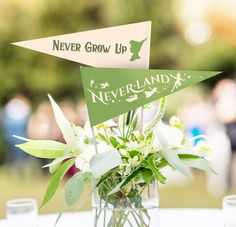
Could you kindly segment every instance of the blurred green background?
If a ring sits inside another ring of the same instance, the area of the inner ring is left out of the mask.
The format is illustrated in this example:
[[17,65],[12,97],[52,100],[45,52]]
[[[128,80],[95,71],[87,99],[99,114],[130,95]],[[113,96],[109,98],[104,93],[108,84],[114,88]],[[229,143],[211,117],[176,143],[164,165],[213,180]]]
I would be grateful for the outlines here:
[[[204,94],[209,93],[214,85],[222,78],[235,78],[236,68],[236,0],[168,0],[132,0],[128,1],[122,0],[82,0],[78,1],[50,0],[0,0],[0,111],[9,100],[19,94],[26,96],[31,101],[33,113],[41,102],[47,100],[47,93],[51,94],[58,101],[68,99],[77,102],[83,95],[79,68],[80,64],[10,45],[13,42],[88,30],[148,20],[152,21],[151,53],[150,62],[150,68],[198,70],[215,70],[225,72],[220,76],[209,80],[195,88],[188,90],[188,94]],[[21,178],[10,164],[0,166],[0,217],[5,216],[5,201],[11,198],[22,197],[33,197],[41,201],[49,179],[48,175],[42,175],[39,165],[38,171],[28,165],[25,178]],[[220,207],[223,194],[216,196],[210,195],[206,188],[205,176],[196,171],[196,179],[178,184],[170,185],[160,189],[161,207]],[[62,188],[55,199],[46,207],[41,212],[57,212],[63,203]],[[169,113],[174,113],[184,98],[186,93],[181,92],[170,98]],[[0,135],[0,161],[3,165],[6,149],[1,128]],[[90,207],[88,203],[84,208]]]

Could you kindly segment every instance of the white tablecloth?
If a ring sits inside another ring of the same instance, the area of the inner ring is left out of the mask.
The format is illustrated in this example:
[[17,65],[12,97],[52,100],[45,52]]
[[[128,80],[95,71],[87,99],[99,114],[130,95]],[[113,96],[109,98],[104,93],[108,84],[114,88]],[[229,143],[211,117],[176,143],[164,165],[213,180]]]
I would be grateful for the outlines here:
[[[223,217],[222,210],[218,209],[192,209],[188,208],[180,209],[171,209],[160,209],[160,227],[223,227]],[[85,212],[64,213],[59,222],[57,226],[58,227],[93,227],[93,217],[92,212],[89,211]],[[53,227],[58,214],[49,214],[47,215],[40,215],[38,221],[38,227]],[[13,227],[7,225],[7,221],[0,218],[0,227]]]

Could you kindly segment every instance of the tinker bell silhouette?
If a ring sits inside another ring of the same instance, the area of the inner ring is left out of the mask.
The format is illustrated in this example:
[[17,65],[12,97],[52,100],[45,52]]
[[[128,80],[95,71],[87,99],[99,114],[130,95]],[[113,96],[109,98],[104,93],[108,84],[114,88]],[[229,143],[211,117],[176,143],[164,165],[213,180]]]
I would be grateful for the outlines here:
[[140,41],[130,40],[130,42],[129,42],[131,46],[130,49],[130,50],[132,54],[131,58],[130,59],[131,62],[136,60],[139,59],[140,59],[139,53],[143,44],[147,39],[146,37],[144,40]]
[[185,80],[181,78],[181,74],[179,73],[177,73],[176,77],[172,75],[170,76],[172,77],[176,80],[174,85],[171,91],[172,92],[180,86],[182,85],[182,81],[183,81]]

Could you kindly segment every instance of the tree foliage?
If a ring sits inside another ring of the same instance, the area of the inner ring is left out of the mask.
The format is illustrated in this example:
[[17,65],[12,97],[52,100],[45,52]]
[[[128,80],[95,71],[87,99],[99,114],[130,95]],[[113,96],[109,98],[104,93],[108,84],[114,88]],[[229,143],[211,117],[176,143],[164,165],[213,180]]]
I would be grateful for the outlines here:
[[[82,88],[79,69],[79,64],[21,48],[16,47],[10,44],[12,42],[69,33],[147,20],[152,20],[151,67],[162,68],[172,68],[212,70],[219,70],[226,71],[228,75],[234,72],[236,68],[235,60],[236,52],[230,45],[216,37],[206,44],[194,47],[187,44],[179,30],[176,19],[179,12],[174,1],[154,0],[132,0],[128,1],[102,0],[101,1],[89,0],[74,1],[70,0],[65,1],[61,0],[56,1],[48,0],[23,1],[3,0],[0,4],[0,80],[1,87],[0,92],[0,105],[4,104],[14,95],[20,93],[27,95],[36,104],[42,100],[46,99],[45,94],[49,93],[53,94],[55,98],[67,97],[76,98],[82,95]],[[209,82],[214,82],[214,79]]]

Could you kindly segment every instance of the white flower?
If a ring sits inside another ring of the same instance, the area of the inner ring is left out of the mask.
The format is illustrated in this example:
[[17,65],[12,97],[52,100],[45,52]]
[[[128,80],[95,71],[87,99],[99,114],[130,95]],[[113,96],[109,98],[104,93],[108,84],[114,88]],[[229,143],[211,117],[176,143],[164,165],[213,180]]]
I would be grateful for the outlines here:
[[160,122],[157,128],[158,132],[160,132],[165,139],[168,144],[169,147],[177,147],[181,146],[182,141],[184,137],[184,136],[181,130],[175,127],[170,126],[165,124],[161,122]]
[[[76,157],[75,164],[77,168],[78,168],[83,172],[85,172],[89,171],[89,163],[92,157],[96,154],[95,145],[85,145],[83,148],[81,153]],[[105,143],[101,143],[97,145],[97,152],[100,153],[113,149],[115,149]]]
[[75,161],[75,166],[83,172],[85,172],[89,171],[89,164],[90,160],[95,154],[95,149],[93,145],[89,145],[79,156],[78,155]]
[[158,148],[154,147],[156,146],[149,145],[145,145],[147,146],[144,146],[142,150],[143,152],[144,157],[148,156],[149,155],[147,154],[154,153],[156,152]]
[[124,174],[126,176],[130,174],[131,170],[132,170],[130,166],[126,166],[126,168]]
[[135,141],[131,141],[127,143],[126,142],[126,146],[131,150],[139,149],[140,147],[140,145]]
[[[87,121],[84,126],[84,129],[85,135],[89,137],[89,138],[93,138],[93,135],[92,128],[89,121]],[[97,134],[97,131],[95,127],[93,127],[94,134]]]
[[139,163],[139,161],[137,160],[139,160],[138,156],[134,156],[133,158],[129,159],[128,163],[129,161],[129,164],[128,165],[132,168],[136,167]]

